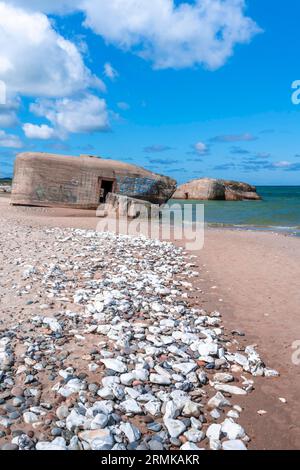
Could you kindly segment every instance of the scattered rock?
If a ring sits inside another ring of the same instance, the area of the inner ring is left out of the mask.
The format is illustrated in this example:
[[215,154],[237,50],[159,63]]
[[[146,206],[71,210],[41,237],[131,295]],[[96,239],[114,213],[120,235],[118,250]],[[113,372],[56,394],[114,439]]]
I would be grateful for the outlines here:
[[241,440],[227,440],[222,443],[222,449],[225,450],[232,451],[236,451],[247,450],[246,446],[245,445]]

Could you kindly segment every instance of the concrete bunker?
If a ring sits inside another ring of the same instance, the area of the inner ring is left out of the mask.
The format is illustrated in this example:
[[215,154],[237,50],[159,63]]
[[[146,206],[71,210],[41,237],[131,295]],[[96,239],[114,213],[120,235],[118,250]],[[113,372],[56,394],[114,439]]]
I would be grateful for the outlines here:
[[44,153],[28,152],[17,155],[15,163],[11,203],[15,205],[23,205],[53,207],[69,207],[85,209],[96,209],[101,203],[105,203],[108,194],[115,193],[161,205],[171,198],[176,188],[176,181],[168,177],[154,173],[138,166],[118,161],[83,154],[79,157]]

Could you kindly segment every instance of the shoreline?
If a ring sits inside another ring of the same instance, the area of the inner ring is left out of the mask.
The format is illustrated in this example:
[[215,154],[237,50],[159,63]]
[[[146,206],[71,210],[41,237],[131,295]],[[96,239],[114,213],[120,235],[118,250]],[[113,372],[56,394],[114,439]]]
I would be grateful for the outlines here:
[[[222,314],[223,323],[228,331],[241,330],[246,336],[237,338],[242,345],[258,344],[258,350],[268,366],[278,370],[281,374],[280,378],[273,379],[255,378],[255,391],[239,401],[244,408],[239,422],[251,436],[250,449],[298,449],[300,444],[298,397],[300,392],[300,366],[296,367],[291,362],[291,343],[300,338],[300,329],[297,330],[300,300],[297,283],[300,267],[300,247],[294,237],[280,236],[269,232],[241,231],[209,228],[205,233],[205,242],[204,249],[192,255],[197,256],[196,263],[200,275],[193,280],[195,298],[197,305],[209,311],[219,309]],[[95,218],[84,211],[77,216],[67,211],[45,211],[40,208],[9,212],[9,217],[16,218],[21,223],[25,217],[31,226],[48,227],[60,226],[66,228],[71,226],[86,229],[94,229]],[[260,409],[268,412],[262,416],[256,414]],[[274,275],[278,272],[277,286],[274,285]],[[280,402],[278,398],[285,398],[287,403]],[[278,345],[282,345],[283,353],[279,351]],[[280,283],[279,273],[285,284]],[[3,206],[0,201],[0,214]],[[285,299],[284,306],[281,299]]]

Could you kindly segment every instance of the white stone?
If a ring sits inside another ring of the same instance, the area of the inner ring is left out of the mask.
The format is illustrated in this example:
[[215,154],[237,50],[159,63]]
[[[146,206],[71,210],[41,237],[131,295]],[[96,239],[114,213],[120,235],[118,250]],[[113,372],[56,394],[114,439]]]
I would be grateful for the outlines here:
[[119,384],[121,376],[120,375],[120,379],[118,376],[107,376],[102,378],[102,383],[103,387],[110,387],[110,388],[114,386],[115,384]]
[[182,409],[186,403],[186,402],[190,400],[190,399],[189,395],[185,392],[181,390],[176,390],[172,392],[171,391],[170,397],[171,397],[178,408]]
[[98,413],[92,421],[91,424],[91,429],[93,430],[97,429],[101,429],[105,428],[108,422],[108,416],[104,414]]
[[104,363],[105,367],[119,373],[124,373],[128,370],[127,369],[126,365],[122,362],[116,359],[102,359],[101,362]]
[[136,369],[131,372],[134,374],[135,380],[139,380],[145,382],[143,381],[147,381],[149,377],[149,373],[148,370],[144,369]]
[[171,384],[171,380],[168,377],[157,374],[150,374],[150,381],[153,383],[161,385],[169,385]]
[[205,433],[201,431],[193,429],[190,429],[184,433],[184,435],[188,440],[189,441],[195,443],[199,442],[204,439],[205,435]]
[[203,450],[205,449],[200,449],[197,445],[192,442],[187,442],[183,444],[180,448],[182,450],[188,450],[195,451],[193,450],[198,451]]
[[170,400],[171,401],[167,401],[165,405],[165,410],[164,419],[172,419],[177,418],[180,414],[182,407],[177,405],[174,401]]
[[223,427],[219,424],[215,424],[215,423],[209,426],[206,432],[206,436],[210,439],[214,440],[218,440],[220,439],[221,431],[221,427]]
[[182,415],[186,417],[194,416],[196,418],[200,416],[201,412],[201,405],[198,403],[197,403],[190,400],[186,402],[182,411]]
[[127,413],[139,414],[142,413],[142,410],[139,404],[133,399],[128,399],[120,403],[121,408]]
[[77,378],[76,378],[68,381],[67,384],[60,388],[59,387],[58,393],[67,398],[68,397],[71,395],[80,391],[82,384],[82,382]]
[[238,451],[247,450],[247,449],[244,443],[240,440],[227,440],[222,443],[222,446],[223,450],[232,451]]
[[135,378],[134,374],[130,372],[131,373],[127,373],[120,375],[120,380],[122,384],[127,386],[132,384],[132,383],[135,379]]
[[141,433],[137,427],[129,423],[121,423],[120,428],[120,430],[124,433],[127,438],[129,443],[131,443],[135,442],[139,440],[141,436]]
[[245,432],[244,430],[239,424],[235,423],[232,419],[228,418],[222,423],[222,427],[221,429],[223,434],[230,440],[234,440],[245,437]]
[[210,414],[212,418],[217,420],[218,419],[220,418],[220,414],[216,408],[214,409],[210,412]]
[[67,417],[69,413],[68,408],[66,405],[62,405],[58,407],[56,411],[56,414],[60,421],[66,418]]
[[231,405],[229,401],[224,397],[222,393],[218,392],[217,394],[208,401],[208,406],[211,408],[223,408]]
[[88,444],[89,448],[92,450],[111,450],[114,444],[114,440],[109,429],[99,429],[101,430],[84,431],[79,433],[78,436],[80,440]]
[[221,446],[221,441],[216,439],[210,439],[209,444],[209,446],[211,450],[215,450],[216,451],[221,449],[222,445]]
[[275,370],[267,368],[265,368],[264,371],[264,376],[267,377],[276,377],[280,376],[279,372]]
[[228,418],[237,419],[239,418],[239,414],[236,410],[232,409],[234,410],[230,410],[227,414],[227,416]]
[[169,418],[165,418],[167,419],[164,419],[164,423],[167,429],[169,434],[172,438],[176,438],[178,437],[185,431],[186,427],[184,423],[182,421]]
[[167,377],[169,379],[171,378],[171,374],[170,372],[159,365],[155,365],[155,367],[154,368],[158,375],[160,375],[164,377]]
[[49,317],[44,317],[43,319],[43,323],[49,327],[53,332],[58,333],[62,331],[62,328],[60,324],[55,318]]
[[67,429],[71,431],[78,427],[84,426],[86,420],[85,416],[82,415],[78,413],[77,412],[75,409],[73,409],[66,419],[66,425]]
[[23,419],[26,424],[31,424],[39,421],[39,419],[37,415],[35,413],[31,412],[24,412],[23,415]]
[[156,417],[160,416],[161,412],[161,402],[160,402],[156,400],[151,400],[143,406],[146,412],[155,417]]
[[185,363],[181,363],[173,364],[172,367],[176,372],[179,372],[185,374],[183,375],[187,375],[197,369],[198,365],[194,362],[187,362]]
[[102,398],[107,400],[114,399],[114,395],[111,387],[103,387],[97,391],[97,395],[101,397]]
[[218,352],[218,345],[215,343],[200,343],[198,347],[198,351],[200,355],[201,356],[216,356]]
[[47,450],[56,451],[62,451],[67,450],[67,448],[66,443],[64,439],[60,437],[56,437],[52,442],[41,441],[43,442],[38,442],[36,445],[36,450],[43,451]]
[[226,383],[231,382],[235,379],[234,378],[231,374],[227,373],[216,373],[213,377],[212,381],[213,380],[215,382]]
[[247,395],[247,392],[243,389],[239,387],[225,384],[215,384],[214,387],[217,390],[235,395]]
[[190,418],[191,423],[191,427],[198,430],[202,429],[202,425],[203,426],[201,421],[193,417]]

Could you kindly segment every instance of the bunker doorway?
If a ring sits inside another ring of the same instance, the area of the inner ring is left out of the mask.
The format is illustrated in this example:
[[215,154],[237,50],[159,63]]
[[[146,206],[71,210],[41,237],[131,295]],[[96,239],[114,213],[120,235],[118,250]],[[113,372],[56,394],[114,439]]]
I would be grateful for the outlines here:
[[99,201],[100,203],[104,203],[106,200],[108,193],[112,193],[113,192],[114,184],[114,180],[111,180],[99,179],[100,185],[100,194]]

